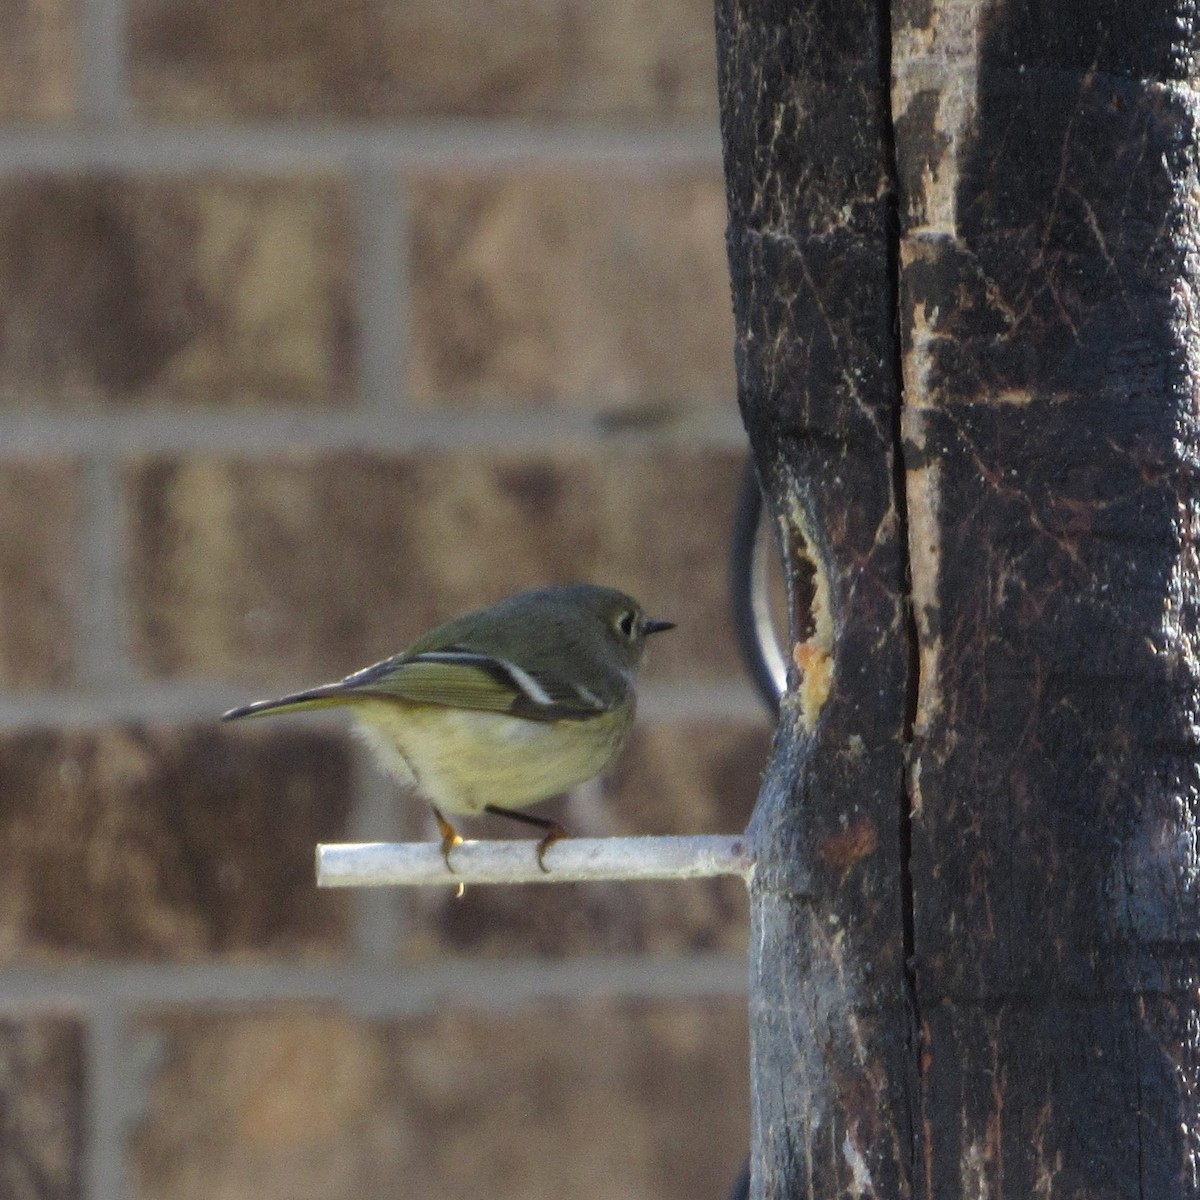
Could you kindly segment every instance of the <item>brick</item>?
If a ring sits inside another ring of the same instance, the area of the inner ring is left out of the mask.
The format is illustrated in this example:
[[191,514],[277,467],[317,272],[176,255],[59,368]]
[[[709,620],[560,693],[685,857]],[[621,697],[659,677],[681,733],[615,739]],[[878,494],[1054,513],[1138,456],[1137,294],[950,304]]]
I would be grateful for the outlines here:
[[458,171],[416,176],[411,180],[413,305],[410,389],[416,403],[461,409],[559,405],[605,409],[658,408],[669,414],[690,408],[729,405],[734,397],[733,331],[724,240],[726,217],[722,175],[714,168],[567,170]]
[[346,189],[333,179],[305,177],[273,180],[210,176],[134,179],[86,175],[25,177],[0,182],[0,406],[170,404],[238,405],[262,401],[310,407],[336,405],[352,400],[352,235]]
[[4,1097],[0,1125],[0,1194],[7,1200],[80,1200],[83,1194],[83,1121],[84,1055],[82,1029],[76,1021],[51,1017],[0,1018],[0,1096]]
[[74,115],[78,107],[80,64],[80,6],[78,0],[0,0],[0,99],[0,121],[55,121]]
[[260,1200],[390,1200],[399,1194],[430,1199],[487,1196],[491,1200],[609,1200],[682,1200],[725,1195],[745,1153],[749,1123],[745,1001],[607,1002],[531,1006],[486,1014],[448,1006],[436,1014],[402,1019],[363,1019],[328,1009],[209,1014],[169,1013],[146,1019],[140,1032],[159,1049],[144,1114],[131,1139],[132,1195],[140,1200],[252,1196]]
[[102,958],[188,961],[205,956],[328,959],[343,954],[350,910],[344,897],[315,891],[312,848],[320,840],[346,840],[350,759],[343,741],[329,735],[295,730],[245,731],[117,728],[91,732],[30,732],[0,738],[0,888],[0,961]]
[[80,477],[77,464],[63,459],[0,463],[0,640],[0,684],[10,687],[56,687],[71,683],[75,673],[76,643],[75,625],[80,569]]
[[494,0],[484,15],[471,0],[263,0],[250,4],[219,0],[198,6],[184,0],[133,0],[130,27],[130,83],[136,107],[143,113],[178,119],[235,115],[248,117],[529,116],[640,121],[655,117],[688,116],[716,119],[714,33],[711,7],[700,0],[664,0],[651,8],[634,0],[606,0],[582,6],[566,0]]
[[[479,958],[547,957],[637,953],[681,955],[718,952],[745,953],[749,918],[745,884],[733,878],[684,882],[567,884],[523,887],[468,887],[460,899],[450,887],[401,893],[407,911],[400,954],[408,959],[443,958],[447,953]],[[735,833],[746,827],[770,743],[765,722],[657,721],[637,725],[623,756],[597,787],[585,788],[569,802],[554,801],[535,810],[559,820],[576,836]],[[529,836],[513,823],[493,817],[462,822],[464,836],[503,838]],[[405,836],[417,839],[434,836],[422,810],[411,807]]]
[[572,448],[538,452],[475,449],[390,455],[337,454],[256,460],[154,457],[132,465],[126,477],[132,545],[128,571],[132,654],[146,672],[157,677],[187,674],[243,680],[257,689],[291,688],[335,677],[394,652],[435,623],[511,592],[550,581],[582,578],[624,587],[642,600],[655,615],[677,620],[681,627],[652,642],[645,678],[714,683],[741,674],[726,611],[726,555],[741,454],[654,444],[585,450]]

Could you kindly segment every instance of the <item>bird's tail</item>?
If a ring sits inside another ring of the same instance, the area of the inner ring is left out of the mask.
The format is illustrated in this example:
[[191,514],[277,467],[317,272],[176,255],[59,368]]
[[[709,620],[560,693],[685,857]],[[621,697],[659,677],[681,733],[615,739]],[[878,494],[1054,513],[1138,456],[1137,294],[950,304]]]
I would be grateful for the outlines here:
[[275,699],[255,701],[222,713],[222,721],[284,712],[295,712],[346,705],[355,699],[354,694],[340,683],[324,685]]

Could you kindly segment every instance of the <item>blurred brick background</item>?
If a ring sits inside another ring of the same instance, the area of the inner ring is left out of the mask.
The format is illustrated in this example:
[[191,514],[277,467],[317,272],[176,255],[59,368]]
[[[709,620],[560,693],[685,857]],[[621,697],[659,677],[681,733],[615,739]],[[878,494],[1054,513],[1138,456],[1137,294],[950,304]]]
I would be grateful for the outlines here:
[[[0,0],[0,984],[0,1195],[7,1200],[373,1200],[384,1197],[698,1200],[725,1195],[747,1143],[745,899],[738,883],[473,889],[466,894],[318,894],[311,873],[315,841],[432,835],[423,810],[400,804],[335,719],[224,728],[213,718],[229,704],[336,676],[396,650],[430,623],[523,586],[580,576],[626,587],[681,628],[653,646],[635,741],[610,777],[561,803],[557,815],[580,834],[739,830],[752,806],[768,732],[738,667],[725,614],[725,554],[743,443],[735,411],[710,2],[694,0]],[[468,834],[511,836],[483,821]]]

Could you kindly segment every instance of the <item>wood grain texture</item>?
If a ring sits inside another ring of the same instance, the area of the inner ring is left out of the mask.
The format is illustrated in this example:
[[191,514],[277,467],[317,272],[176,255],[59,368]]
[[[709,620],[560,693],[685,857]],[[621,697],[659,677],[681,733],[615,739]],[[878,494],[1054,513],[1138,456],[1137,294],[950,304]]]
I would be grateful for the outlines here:
[[[956,51],[930,55],[899,87],[897,149],[903,182],[902,295],[906,447],[922,669],[912,762],[915,975],[922,1027],[920,1192],[924,1195],[1154,1197],[1196,1195],[1196,752],[1197,668],[1195,324],[1191,312],[1197,241],[1193,18],[1173,3],[1139,6],[1064,3],[1000,5],[977,21],[971,65]],[[930,46],[949,6],[903,5],[906,44]]]
[[1199,254],[1195,13],[1187,4],[1043,3],[900,0],[890,6],[722,2],[717,19],[740,401],[759,472],[780,531],[791,586],[793,678],[752,827],[759,863],[752,894],[753,1197],[1176,1197],[1200,1191],[1196,839],[1200,626],[1196,275]]
[[758,864],[752,886],[752,1061],[756,1159],[753,1196],[897,1195],[907,1184],[912,1137],[905,1098],[910,1043],[905,981],[902,763],[909,665],[904,582],[903,523],[893,489],[899,407],[893,271],[892,196],[887,140],[886,31],[875,3],[758,4],[718,3],[718,39],[740,404],[787,555],[793,613],[792,652],[795,671],[752,829],[758,843]]

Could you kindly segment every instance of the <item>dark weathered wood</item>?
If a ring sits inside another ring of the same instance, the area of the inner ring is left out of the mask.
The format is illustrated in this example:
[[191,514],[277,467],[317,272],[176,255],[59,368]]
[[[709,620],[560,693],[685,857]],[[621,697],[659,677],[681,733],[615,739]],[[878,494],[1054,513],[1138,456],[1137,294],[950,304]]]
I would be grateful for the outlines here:
[[760,865],[752,886],[754,1197],[1171,1197],[1200,1195],[1200,568],[1200,317],[1195,4],[1082,0],[895,0],[890,20],[885,4],[717,1],[717,21],[740,401],[756,461],[788,554],[796,671],[753,825]]
[[[924,650],[913,766],[916,806],[913,834],[917,993],[924,1038],[921,1077],[923,1186],[925,1195],[1171,1197],[1197,1194],[1197,866],[1197,473],[1196,174],[1197,108],[1192,88],[1194,4],[1045,1],[993,6],[967,59],[944,52],[910,88],[899,63],[897,150],[904,182],[902,276],[907,445],[917,607]],[[898,11],[898,45],[945,21],[948,5],[909,3]],[[958,181],[949,198],[937,195],[947,174]]]
[[717,15],[740,399],[755,458],[789,555],[798,682],[785,702],[773,759],[754,820],[759,863],[752,889],[752,1066],[756,1156],[753,1196],[900,1195],[908,1177],[912,1134],[905,1097],[910,1058],[905,988],[903,751],[909,647],[905,632],[903,526],[894,501],[894,462],[899,430],[892,183],[888,166],[887,30],[880,5],[853,0],[773,4],[718,0]]

